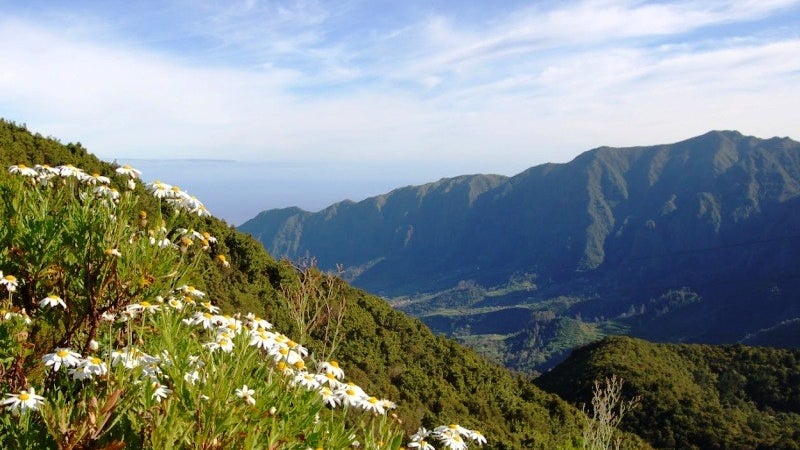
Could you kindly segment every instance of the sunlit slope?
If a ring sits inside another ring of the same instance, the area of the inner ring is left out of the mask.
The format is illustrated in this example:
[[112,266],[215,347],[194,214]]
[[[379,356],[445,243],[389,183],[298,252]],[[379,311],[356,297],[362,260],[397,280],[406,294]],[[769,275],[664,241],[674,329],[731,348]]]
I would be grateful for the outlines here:
[[[553,448],[568,442],[580,434],[579,412],[552,394],[545,393],[523,378],[515,376],[451,341],[434,335],[419,321],[394,310],[382,300],[357,289],[346,287],[341,291],[348,305],[343,328],[343,339],[335,355],[351,379],[371,392],[398,401],[397,413],[411,432],[421,424],[429,427],[455,421],[480,429],[491,438],[487,448]],[[251,311],[269,318],[276,327],[295,337],[297,331],[279,294],[282,286],[296,282],[296,275],[291,265],[277,262],[253,239],[215,218],[186,217],[184,226],[209,231],[219,239],[219,251],[228,256],[231,267],[224,270],[220,265],[209,263],[199,269],[204,271],[204,285],[198,286],[226,311]],[[0,161],[3,165],[44,163],[52,165],[71,163],[101,174],[111,174],[112,167],[89,154],[79,145],[64,145],[55,140],[31,134],[23,127],[7,122],[0,122]],[[318,329],[306,343],[313,351],[321,349]],[[9,175],[1,171],[0,184]]]

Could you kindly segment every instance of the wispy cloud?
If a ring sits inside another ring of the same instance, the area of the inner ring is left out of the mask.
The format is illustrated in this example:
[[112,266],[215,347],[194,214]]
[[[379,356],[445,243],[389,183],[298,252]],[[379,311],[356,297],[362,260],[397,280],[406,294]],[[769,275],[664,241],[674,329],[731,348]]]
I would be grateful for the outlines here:
[[800,98],[800,37],[795,26],[800,15],[797,1],[586,1],[528,4],[514,8],[487,4],[479,14],[459,14],[460,3],[430,6],[427,2],[387,2],[377,11],[375,2],[325,1],[282,2],[248,0],[165,3],[152,11],[119,4],[107,8],[15,10],[0,19],[0,41],[11,42],[0,59],[0,114],[69,140],[79,140],[103,156],[219,157],[258,160],[283,159],[288,154],[297,160],[460,162],[474,163],[475,171],[513,172],[546,160],[562,161],[587,148],[600,144],[623,145],[671,141],[716,128],[736,128],[759,135],[800,135],[793,113]]

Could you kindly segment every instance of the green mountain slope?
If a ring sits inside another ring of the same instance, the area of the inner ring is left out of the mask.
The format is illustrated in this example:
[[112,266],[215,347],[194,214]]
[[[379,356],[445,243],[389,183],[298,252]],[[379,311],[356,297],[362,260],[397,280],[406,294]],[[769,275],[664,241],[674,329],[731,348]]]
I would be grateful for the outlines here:
[[[337,204],[317,213],[294,210],[266,211],[239,227],[258,238],[277,255],[292,258],[315,256],[324,268],[344,263],[353,284],[389,298],[394,306],[422,318],[433,329],[468,342],[494,342],[488,353],[514,368],[544,370],[553,365],[562,353],[549,350],[548,343],[519,335],[554,326],[551,314],[583,323],[574,330],[594,329],[597,336],[624,331],[647,339],[680,342],[733,343],[800,316],[800,260],[800,143],[787,138],[758,139],[732,131],[716,131],[678,143],[646,147],[594,149],[567,163],[535,166],[513,177],[466,176],[398,190],[362,202]],[[500,321],[487,333],[472,331],[475,323],[487,323],[503,309],[519,312],[514,321]],[[780,327],[771,332],[771,342],[779,341]],[[522,352],[528,352],[531,358],[514,358]]]
[[642,398],[641,406],[624,419],[622,427],[638,434],[658,448],[703,449],[796,449],[800,447],[800,351],[741,346],[727,346],[655,344],[632,338],[613,337],[577,350],[564,362],[536,380],[537,385],[576,404],[590,402],[592,381],[615,374],[625,379],[625,395],[629,398],[639,394]]
[[[373,393],[399,401],[398,414],[410,432],[420,425],[429,427],[442,423],[459,422],[482,430],[490,442],[485,448],[498,449],[556,448],[569,443],[580,434],[581,413],[556,396],[542,391],[524,377],[515,375],[451,341],[434,335],[419,320],[410,318],[392,308],[381,299],[345,285],[340,293],[347,305],[343,328],[344,338],[335,355],[351,379]],[[244,310],[261,314],[290,336],[299,335],[280,293],[281,287],[297,282],[297,275],[290,264],[278,262],[269,256],[258,242],[215,218],[187,217],[184,227],[208,230],[219,239],[219,252],[228,256],[231,266],[228,270],[210,263],[201,268],[205,273],[202,287],[212,300],[229,312]],[[0,120],[0,161],[1,165],[43,163],[54,165],[70,163],[101,174],[111,174],[113,167],[98,160],[78,144],[63,145],[56,140],[29,133],[24,127]],[[321,348],[321,331],[317,330],[305,344],[318,352]],[[0,185],[4,185],[7,175],[4,169],[0,174]]]

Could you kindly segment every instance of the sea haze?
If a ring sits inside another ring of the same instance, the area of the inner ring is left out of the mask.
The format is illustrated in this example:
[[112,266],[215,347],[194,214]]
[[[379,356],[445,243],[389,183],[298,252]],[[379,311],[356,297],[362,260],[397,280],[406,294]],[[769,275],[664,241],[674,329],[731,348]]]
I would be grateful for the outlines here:
[[459,167],[451,167],[447,173],[435,165],[424,167],[399,164],[394,165],[338,163],[260,162],[202,159],[149,159],[119,158],[115,162],[119,164],[128,164],[142,171],[143,181],[150,182],[157,180],[178,186],[203,201],[212,214],[234,225],[239,225],[264,210],[294,206],[310,211],[317,211],[333,203],[348,199],[358,201],[368,197],[385,193],[395,188],[412,184],[419,184],[447,176],[458,175]]

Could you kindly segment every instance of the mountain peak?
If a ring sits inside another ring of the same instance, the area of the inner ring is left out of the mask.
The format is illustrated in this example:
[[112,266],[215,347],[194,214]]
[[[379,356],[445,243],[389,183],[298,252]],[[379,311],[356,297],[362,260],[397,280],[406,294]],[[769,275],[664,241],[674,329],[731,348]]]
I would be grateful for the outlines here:
[[[597,334],[604,320],[611,320],[611,329],[628,329],[645,337],[729,343],[793,317],[790,312],[800,309],[791,299],[800,297],[800,284],[792,278],[774,280],[775,274],[796,273],[800,239],[790,239],[800,227],[800,143],[791,140],[759,139],[723,129],[672,144],[622,148],[601,147],[582,154],[569,163],[537,165],[513,177],[474,175],[443,179],[426,185],[405,187],[337,211],[336,216],[313,214],[282,219],[279,214],[265,215],[272,223],[247,222],[241,229],[255,235],[267,228],[279,231],[258,236],[276,256],[315,255],[325,268],[344,263],[355,285],[390,298],[409,297],[428,300],[407,304],[440,332],[463,333],[484,328],[487,335],[518,334],[501,345],[521,351],[535,339],[510,326],[537,326],[540,333],[558,334],[559,327]],[[506,318],[493,328],[457,312],[473,308]],[[766,287],[772,283],[780,292],[767,312],[751,298],[772,298]],[[704,319],[677,332],[669,325],[684,319],[693,324],[692,313]],[[728,311],[736,310],[748,318],[747,325],[734,326]],[[557,315],[558,321],[542,322],[541,308]],[[588,316],[593,326],[582,327]]]

